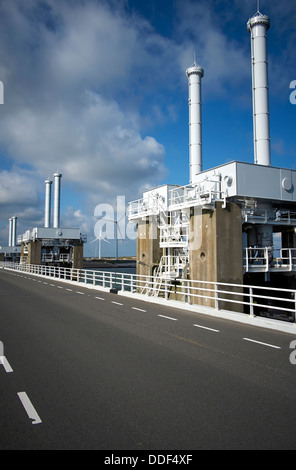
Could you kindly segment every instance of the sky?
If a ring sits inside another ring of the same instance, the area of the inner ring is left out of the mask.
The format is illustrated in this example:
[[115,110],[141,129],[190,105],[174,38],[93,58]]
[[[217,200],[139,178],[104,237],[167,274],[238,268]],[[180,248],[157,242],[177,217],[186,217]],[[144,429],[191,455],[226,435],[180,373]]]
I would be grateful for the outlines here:
[[[44,226],[45,180],[58,171],[62,172],[61,223],[63,227],[79,227],[88,238],[84,251],[85,256],[98,255],[98,242],[91,243],[98,235],[95,228],[100,207],[110,207],[116,215],[118,200],[128,202],[141,198],[143,191],[164,184],[189,184],[189,140],[188,83],[185,71],[195,60],[204,70],[202,81],[202,110],[203,166],[204,170],[235,160],[253,163],[253,139],[251,79],[250,36],[247,30],[247,20],[257,12],[257,0],[52,0],[0,0],[0,79],[4,87],[4,102],[0,106],[0,246],[8,246],[8,219],[14,215],[18,217],[17,233],[21,234],[30,229]],[[296,106],[290,98],[292,81],[296,79],[296,17],[295,0],[260,0],[260,11],[270,17],[271,25],[268,36],[271,160],[272,166],[296,169]],[[131,235],[119,243],[119,256],[136,254],[136,243]],[[102,256],[115,256],[114,241],[102,244]]]

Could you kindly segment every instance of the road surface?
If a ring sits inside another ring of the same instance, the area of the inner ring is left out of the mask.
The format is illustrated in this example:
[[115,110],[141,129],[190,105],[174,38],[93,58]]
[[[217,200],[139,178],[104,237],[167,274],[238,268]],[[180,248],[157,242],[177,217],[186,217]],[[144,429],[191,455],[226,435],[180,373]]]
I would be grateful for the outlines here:
[[0,449],[72,449],[135,450],[264,449],[292,449],[296,447],[296,366],[291,363],[291,343],[296,337],[289,334],[255,327],[137,300],[22,273],[0,270],[0,394]]

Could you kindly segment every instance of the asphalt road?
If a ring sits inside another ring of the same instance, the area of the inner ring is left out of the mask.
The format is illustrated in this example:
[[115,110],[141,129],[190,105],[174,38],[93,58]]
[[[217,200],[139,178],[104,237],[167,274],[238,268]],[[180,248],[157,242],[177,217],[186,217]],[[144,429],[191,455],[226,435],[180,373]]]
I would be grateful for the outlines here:
[[0,270],[0,449],[58,449],[149,450],[250,449],[296,449],[296,366],[290,363],[292,335],[235,323],[228,321],[144,302],[131,298],[88,289],[30,275]]

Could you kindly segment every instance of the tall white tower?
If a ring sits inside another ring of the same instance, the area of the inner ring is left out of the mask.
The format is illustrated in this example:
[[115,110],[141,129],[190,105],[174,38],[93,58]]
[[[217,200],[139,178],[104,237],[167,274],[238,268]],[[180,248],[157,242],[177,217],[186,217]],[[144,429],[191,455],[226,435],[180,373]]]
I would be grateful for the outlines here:
[[44,226],[45,228],[49,228],[50,227],[51,213],[51,188],[52,182],[50,179],[46,179],[48,180],[45,180],[45,222]]
[[267,38],[267,31],[270,26],[270,20],[268,16],[264,15],[258,11],[247,23],[248,29],[251,35],[252,76],[253,112],[254,153],[254,160],[255,164],[271,166],[270,149],[270,134],[269,111],[268,69]]
[[17,234],[17,218],[18,217],[14,216],[12,218],[12,231],[11,242],[11,246],[14,247],[16,246],[17,238],[16,232]]
[[189,92],[189,144],[190,166],[190,183],[196,183],[196,177],[202,170],[202,121],[201,98],[201,79],[204,74],[204,70],[194,62],[193,65],[185,71],[188,78]]
[[13,225],[12,225],[13,223],[12,218],[9,218],[9,231],[8,246],[11,247],[12,245],[12,235]]
[[53,223],[53,227],[55,228],[59,228],[60,226],[60,199],[61,181],[62,173],[61,175],[58,171],[53,175],[54,177],[54,206]]

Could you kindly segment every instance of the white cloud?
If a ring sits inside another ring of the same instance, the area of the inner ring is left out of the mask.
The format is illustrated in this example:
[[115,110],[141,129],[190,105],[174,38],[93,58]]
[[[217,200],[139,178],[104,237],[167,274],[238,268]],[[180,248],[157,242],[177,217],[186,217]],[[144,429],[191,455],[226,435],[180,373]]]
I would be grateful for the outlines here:
[[[46,12],[32,3],[14,3],[15,9],[2,6],[6,27],[2,34],[3,43],[9,44],[8,37],[18,27],[14,41],[14,55],[10,54],[12,46],[4,51],[4,67],[7,71],[8,81],[7,89],[8,97],[0,131],[0,141],[14,161],[31,165],[41,175],[50,174],[57,168],[64,173],[68,181],[74,183],[77,189],[87,189],[94,194],[102,188],[118,194],[127,189],[135,191],[147,179],[154,183],[159,181],[166,174],[163,162],[165,148],[151,136],[141,135],[141,115],[131,106],[125,107],[120,96],[122,92],[133,97],[132,87],[128,84],[133,81],[137,62],[142,62],[140,56],[141,46],[139,28],[148,26],[145,21],[128,20],[121,12],[93,2],[77,2],[73,5],[65,1],[58,2],[51,0],[42,5],[48,5]],[[27,65],[24,78],[22,65]]]

